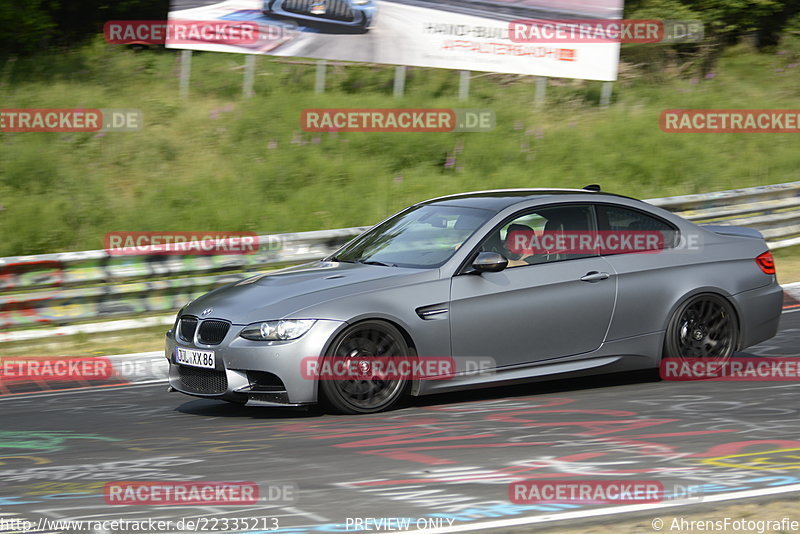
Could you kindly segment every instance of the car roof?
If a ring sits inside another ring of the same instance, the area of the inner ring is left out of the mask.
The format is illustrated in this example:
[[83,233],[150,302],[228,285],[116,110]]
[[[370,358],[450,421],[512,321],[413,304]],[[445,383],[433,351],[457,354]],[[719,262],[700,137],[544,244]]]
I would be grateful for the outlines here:
[[431,199],[420,203],[420,205],[428,205],[432,204],[486,209],[498,212],[515,205],[532,200],[541,200],[551,198],[562,198],[571,196],[588,195],[613,199],[625,198],[631,200],[636,200],[624,196],[584,189],[540,188],[536,189],[510,189],[479,191],[450,195]]

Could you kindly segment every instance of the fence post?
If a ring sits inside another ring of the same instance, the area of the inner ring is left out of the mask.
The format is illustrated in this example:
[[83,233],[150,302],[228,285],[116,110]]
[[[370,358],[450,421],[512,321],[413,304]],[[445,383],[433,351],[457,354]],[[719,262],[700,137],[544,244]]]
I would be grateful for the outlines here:
[[317,60],[316,70],[315,93],[324,93],[326,86],[327,64],[326,60]]
[[255,75],[256,55],[247,55],[246,57],[244,75],[244,81],[243,94],[245,98],[252,98],[254,95],[254,85]]
[[604,82],[601,89],[600,106],[602,108],[608,108],[611,102],[613,87],[613,82]]
[[395,70],[394,87],[393,93],[395,98],[400,98],[404,95],[406,78],[406,66],[397,66]]
[[460,72],[459,95],[459,100],[465,101],[469,99],[471,78],[471,71],[462,70]]
[[181,65],[180,76],[180,97],[184,99],[188,98],[190,85],[191,74],[192,54],[192,50],[182,50],[180,58]]
[[542,76],[536,78],[536,82],[535,103],[536,107],[541,107],[545,104],[546,98],[547,89],[548,81],[546,77],[540,77]]

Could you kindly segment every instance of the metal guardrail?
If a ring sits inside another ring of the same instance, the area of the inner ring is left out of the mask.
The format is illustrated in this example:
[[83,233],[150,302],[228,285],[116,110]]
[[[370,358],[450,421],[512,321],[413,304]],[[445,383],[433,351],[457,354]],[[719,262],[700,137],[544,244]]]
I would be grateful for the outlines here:
[[[349,228],[336,230],[265,236],[259,237],[260,249],[256,254],[213,256],[113,256],[102,250],[0,258],[0,330],[15,330],[40,325],[56,326],[75,325],[89,321],[151,317],[155,315],[172,313],[188,301],[224,284],[242,279],[263,269],[322,258],[367,228]],[[652,204],[675,212],[697,223],[750,226],[761,231],[773,249],[800,244],[800,181],[739,190],[647,200]],[[20,337],[0,334],[0,343]]]
[[206,256],[114,256],[103,250],[0,258],[0,330],[46,324],[56,326],[95,320],[145,316],[174,311],[187,302],[215,288],[269,268],[318,259],[329,254],[367,228],[346,229],[265,236],[259,236],[259,250],[253,254]]
[[693,222],[700,224],[713,224],[751,227],[760,231],[767,240],[771,249],[779,249],[800,244],[800,181],[742,189],[693,195],[646,200],[648,203],[670,210]]

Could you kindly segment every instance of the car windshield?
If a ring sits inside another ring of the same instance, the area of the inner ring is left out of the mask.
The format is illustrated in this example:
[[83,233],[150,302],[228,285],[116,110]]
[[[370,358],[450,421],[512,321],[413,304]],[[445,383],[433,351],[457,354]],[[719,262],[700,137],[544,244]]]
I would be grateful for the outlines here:
[[414,268],[435,268],[444,265],[472,234],[493,216],[494,212],[482,209],[439,205],[424,205],[401,213],[377,226],[356,241],[342,249],[329,260],[334,261],[383,265]]

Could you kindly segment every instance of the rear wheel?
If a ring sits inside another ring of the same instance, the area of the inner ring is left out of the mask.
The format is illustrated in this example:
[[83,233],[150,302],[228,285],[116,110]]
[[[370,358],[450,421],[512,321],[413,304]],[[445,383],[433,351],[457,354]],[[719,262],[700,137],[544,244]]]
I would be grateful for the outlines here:
[[666,333],[664,351],[664,357],[673,358],[708,358],[716,360],[728,360],[737,349],[739,334],[739,324],[732,305],[724,297],[713,294],[703,294],[691,298],[677,309],[669,322]]
[[400,401],[410,385],[409,379],[402,377],[382,377],[370,373],[377,358],[408,358],[412,356],[411,351],[400,331],[390,324],[380,321],[367,321],[350,326],[335,339],[325,357],[325,362],[332,363],[336,360],[344,360],[350,362],[364,373],[356,380],[345,379],[320,380],[320,398],[327,406],[340,413],[351,414],[363,414],[374,413],[389,409]]

